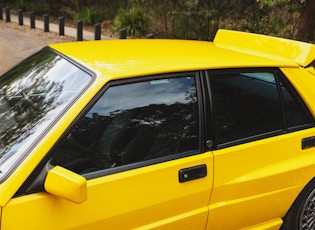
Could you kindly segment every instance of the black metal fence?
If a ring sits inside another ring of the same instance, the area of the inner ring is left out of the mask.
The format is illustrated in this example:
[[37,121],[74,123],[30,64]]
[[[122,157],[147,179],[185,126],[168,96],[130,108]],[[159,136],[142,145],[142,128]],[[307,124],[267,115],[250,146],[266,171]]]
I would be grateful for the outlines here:
[[[82,41],[83,39],[83,24],[82,20],[78,20],[76,23],[76,40],[78,41]],[[59,36],[64,36],[65,34],[65,21],[64,17],[60,17],[58,18]],[[94,40],[101,40],[101,25],[102,24],[98,23],[94,25]],[[49,16],[50,15],[46,14],[43,17],[43,29],[45,33],[50,31],[50,27]],[[36,27],[36,23],[34,11],[29,13],[29,18],[30,22],[29,24],[31,29],[35,29]],[[23,12],[20,8],[17,12],[18,21],[18,25],[23,26],[24,24],[24,17]],[[5,22],[11,22],[11,12],[9,7],[5,7],[4,11],[5,13]],[[119,33],[119,39],[126,39],[127,37],[127,31],[126,29],[122,29]],[[0,20],[4,20],[3,15],[3,9],[4,8],[0,7]],[[149,34],[146,38],[152,39],[154,38],[154,34]]]

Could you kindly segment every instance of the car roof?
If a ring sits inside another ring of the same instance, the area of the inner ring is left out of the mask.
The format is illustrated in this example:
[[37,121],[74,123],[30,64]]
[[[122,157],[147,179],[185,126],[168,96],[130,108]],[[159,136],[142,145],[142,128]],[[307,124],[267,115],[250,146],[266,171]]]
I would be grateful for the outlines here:
[[251,67],[282,67],[297,66],[296,62],[286,59],[265,57],[258,55],[245,53],[238,51],[230,50],[221,46],[220,47],[211,42],[201,41],[177,40],[149,39],[129,39],[125,40],[112,40],[90,41],[77,42],[53,44],[50,47],[70,58],[94,71],[99,75],[106,76],[112,78],[127,77],[174,72],[178,72],[209,69],[236,68]]

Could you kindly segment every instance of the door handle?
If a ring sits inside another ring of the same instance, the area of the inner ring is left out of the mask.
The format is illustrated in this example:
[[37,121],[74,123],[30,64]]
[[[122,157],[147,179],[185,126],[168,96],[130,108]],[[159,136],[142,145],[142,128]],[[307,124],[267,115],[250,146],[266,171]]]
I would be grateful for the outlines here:
[[302,141],[302,149],[306,149],[312,147],[314,147],[315,145],[315,136],[313,136],[311,137],[303,138]]
[[202,165],[195,166],[187,168],[186,168],[179,170],[179,182],[186,182],[197,179],[202,178],[207,176],[207,168],[206,164],[202,164]]

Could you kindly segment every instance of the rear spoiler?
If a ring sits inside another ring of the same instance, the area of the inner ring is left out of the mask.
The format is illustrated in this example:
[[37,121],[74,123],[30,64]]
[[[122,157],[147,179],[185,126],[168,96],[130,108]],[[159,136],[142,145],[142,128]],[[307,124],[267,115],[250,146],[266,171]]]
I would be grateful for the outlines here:
[[215,45],[223,48],[241,52],[274,59],[289,60],[294,62],[301,66],[306,68],[310,68],[314,70],[315,56],[315,45],[309,43],[286,39],[269,36],[250,33],[219,29],[213,41]]

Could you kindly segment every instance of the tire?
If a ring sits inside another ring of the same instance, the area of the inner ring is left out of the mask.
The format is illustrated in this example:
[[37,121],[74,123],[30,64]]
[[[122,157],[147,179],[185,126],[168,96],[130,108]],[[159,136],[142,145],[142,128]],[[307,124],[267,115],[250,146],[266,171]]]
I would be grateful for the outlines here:
[[314,230],[315,228],[315,180],[313,179],[302,191],[298,197],[295,201],[286,215],[283,220],[283,225],[281,226],[281,230]]

